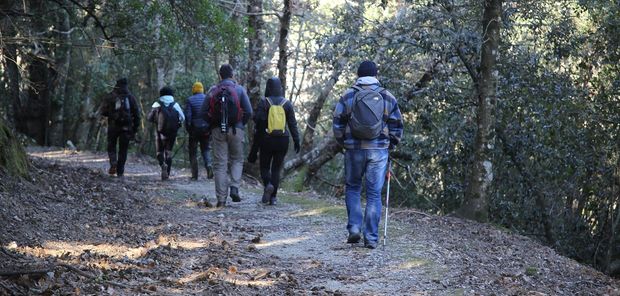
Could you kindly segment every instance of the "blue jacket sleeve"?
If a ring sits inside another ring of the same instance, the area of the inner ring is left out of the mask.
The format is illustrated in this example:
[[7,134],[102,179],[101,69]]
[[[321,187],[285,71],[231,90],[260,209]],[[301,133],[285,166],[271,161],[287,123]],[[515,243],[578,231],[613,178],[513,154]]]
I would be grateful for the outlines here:
[[389,115],[387,122],[389,131],[390,145],[392,147],[397,145],[400,143],[403,133],[404,126],[403,124],[402,115],[397,102],[394,98],[392,109]]
[[333,131],[335,139],[342,145],[344,144],[345,135],[346,127],[346,123],[343,119],[343,115],[346,111],[346,108],[343,97],[341,97],[335,106],[333,114]]
[[242,119],[244,126],[252,117],[252,113],[253,113],[251,104],[248,96],[246,91],[243,87],[238,85],[238,92],[241,105],[242,108],[244,113],[243,115],[243,119]]

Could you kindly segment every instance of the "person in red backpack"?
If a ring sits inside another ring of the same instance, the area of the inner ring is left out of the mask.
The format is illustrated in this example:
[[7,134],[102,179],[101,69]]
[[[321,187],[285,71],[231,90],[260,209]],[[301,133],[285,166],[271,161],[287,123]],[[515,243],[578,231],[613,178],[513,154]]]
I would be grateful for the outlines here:
[[[111,176],[116,175],[120,178],[123,177],[130,139],[134,138],[140,126],[140,116],[141,112],[134,96],[129,92],[127,78],[122,78],[117,81],[113,91],[106,95],[100,108],[100,112],[103,116],[108,118],[107,149],[110,165],[108,172]],[[118,145],[118,153],[117,150],[117,143]]]
[[243,170],[245,134],[245,126],[252,115],[252,108],[246,90],[233,79],[233,67],[226,64],[220,67],[219,72],[221,80],[217,85],[211,87],[200,111],[211,128],[211,136],[213,156],[214,177],[217,201],[217,207],[224,207],[229,193],[233,202],[240,202],[239,187]]
[[262,199],[263,204],[277,205],[277,190],[279,186],[280,178],[280,173],[289,145],[289,136],[293,138],[295,152],[299,154],[300,148],[300,139],[293,104],[283,96],[283,91],[280,79],[277,77],[272,77],[266,82],[265,98],[260,100],[257,105],[254,118],[255,124],[255,134],[253,140],[252,148],[248,157],[248,162],[253,163],[257,160],[257,154],[260,154],[260,171],[263,182],[264,188]]
[[169,177],[172,163],[172,151],[174,146],[178,131],[185,119],[183,111],[178,103],[174,102],[174,92],[172,88],[165,86],[160,91],[160,97],[157,101],[153,103],[152,108],[147,117],[148,121],[155,123],[156,127],[156,145],[157,157],[161,170],[161,179],[166,181]]

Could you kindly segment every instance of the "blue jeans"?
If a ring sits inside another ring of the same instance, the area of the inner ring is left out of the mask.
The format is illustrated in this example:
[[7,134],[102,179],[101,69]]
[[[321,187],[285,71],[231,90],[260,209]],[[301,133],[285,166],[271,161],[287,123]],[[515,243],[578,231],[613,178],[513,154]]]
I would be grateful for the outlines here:
[[[381,192],[385,180],[388,158],[388,149],[347,149],[345,154],[346,203],[348,218],[347,230],[350,234],[362,231],[364,236],[365,241],[373,242],[377,242],[379,237],[378,232],[382,209]],[[362,216],[361,198],[362,184],[363,177],[365,177],[366,197],[366,207],[364,216]]]

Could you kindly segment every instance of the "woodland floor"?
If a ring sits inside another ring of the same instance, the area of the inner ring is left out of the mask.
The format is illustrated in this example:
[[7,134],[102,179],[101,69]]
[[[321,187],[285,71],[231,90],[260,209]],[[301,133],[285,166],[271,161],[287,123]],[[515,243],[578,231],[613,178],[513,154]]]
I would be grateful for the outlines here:
[[530,239],[496,228],[448,217],[429,216],[410,210],[395,211],[390,220],[388,246],[374,250],[346,244],[346,215],[342,201],[320,198],[312,192],[280,194],[281,203],[276,206],[260,205],[261,188],[248,179],[241,190],[243,201],[221,209],[208,208],[199,202],[204,198],[214,203],[214,183],[203,176],[197,181],[189,181],[188,170],[173,169],[171,181],[158,181],[158,168],[151,159],[132,156],[128,163],[125,182],[107,176],[107,159],[104,153],[76,152],[31,147],[29,151],[32,163],[29,181],[0,176],[0,295],[348,295],[620,295],[620,281],[612,279],[589,267],[581,265]]

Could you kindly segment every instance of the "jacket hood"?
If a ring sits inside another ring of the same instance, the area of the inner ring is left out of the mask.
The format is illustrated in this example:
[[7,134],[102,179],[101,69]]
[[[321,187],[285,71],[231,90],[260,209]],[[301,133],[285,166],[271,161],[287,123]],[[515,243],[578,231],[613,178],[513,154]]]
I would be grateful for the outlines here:
[[121,95],[125,94],[129,94],[128,86],[126,85],[116,85],[114,89],[115,93]]
[[282,84],[281,83],[280,79],[277,77],[271,77],[273,78],[269,78],[266,84],[265,95],[265,97],[279,97],[283,96]]
[[160,102],[164,103],[165,106],[167,106],[175,102],[173,96],[167,95],[164,96],[161,96],[159,99]]
[[361,77],[357,79],[356,84],[357,85],[380,85],[380,83],[376,77],[372,76],[364,76],[366,77]]

